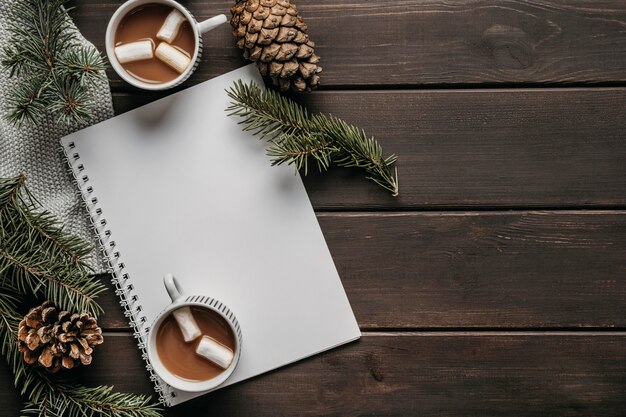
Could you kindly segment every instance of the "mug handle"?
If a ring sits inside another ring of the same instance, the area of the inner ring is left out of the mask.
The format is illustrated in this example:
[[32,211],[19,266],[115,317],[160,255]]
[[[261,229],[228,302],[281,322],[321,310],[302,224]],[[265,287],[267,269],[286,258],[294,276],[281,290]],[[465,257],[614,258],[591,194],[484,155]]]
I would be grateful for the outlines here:
[[177,302],[180,299],[185,295],[177,280],[171,273],[167,273],[163,278],[164,285],[173,303]]
[[222,24],[227,22],[227,18],[224,14],[220,14],[208,19],[198,23],[198,29],[201,34],[204,34]]

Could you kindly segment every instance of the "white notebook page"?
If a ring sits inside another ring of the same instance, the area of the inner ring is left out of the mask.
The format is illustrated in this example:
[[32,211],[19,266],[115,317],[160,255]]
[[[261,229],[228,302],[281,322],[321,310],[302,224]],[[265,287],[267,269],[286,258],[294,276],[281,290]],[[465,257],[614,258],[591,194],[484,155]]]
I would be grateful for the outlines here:
[[[357,338],[360,332],[300,177],[291,166],[272,167],[265,151],[266,143],[241,130],[236,118],[228,117],[225,110],[230,101],[224,90],[237,80],[261,82],[255,67],[250,65],[211,80],[65,137],[62,144],[70,160],[75,153],[80,159],[69,163],[82,165],[97,202],[120,257],[114,262],[122,262],[137,295],[148,326],[170,302],[162,283],[163,274],[172,271],[188,294],[209,295],[225,303],[238,317],[243,336],[242,355],[237,369],[223,386],[238,382]],[[203,394],[177,392],[169,403],[176,404]]]

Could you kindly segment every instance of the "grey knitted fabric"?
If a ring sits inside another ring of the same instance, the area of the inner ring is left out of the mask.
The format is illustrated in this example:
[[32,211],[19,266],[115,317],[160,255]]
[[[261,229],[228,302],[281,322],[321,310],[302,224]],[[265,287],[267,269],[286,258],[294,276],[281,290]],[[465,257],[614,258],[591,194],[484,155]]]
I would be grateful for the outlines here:
[[[69,231],[92,243],[94,248],[98,248],[83,202],[69,172],[67,163],[61,151],[59,139],[77,129],[77,126],[70,127],[49,121],[36,126],[26,124],[18,128],[3,120],[0,123],[0,177],[11,177],[23,173],[27,176],[27,185],[43,207],[56,215]],[[96,97],[96,110],[88,124],[94,124],[113,116],[112,98],[107,81],[101,81],[94,89],[94,97]],[[8,41],[7,23],[12,3],[16,0],[0,0],[0,45],[6,45]],[[7,71],[1,71],[0,76],[0,117],[4,116],[4,98],[13,84],[20,82],[16,77],[10,78]],[[97,273],[105,271],[103,260],[100,255],[100,251],[96,250],[90,264]],[[86,44],[94,46],[78,34],[79,38]],[[72,30],[78,31],[74,25],[70,23]]]

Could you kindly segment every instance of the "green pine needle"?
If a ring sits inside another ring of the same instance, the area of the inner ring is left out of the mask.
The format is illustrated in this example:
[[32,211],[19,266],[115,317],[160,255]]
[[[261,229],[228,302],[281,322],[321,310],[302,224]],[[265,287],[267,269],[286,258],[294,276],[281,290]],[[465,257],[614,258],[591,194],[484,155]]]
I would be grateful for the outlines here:
[[22,410],[22,416],[33,416],[46,417],[50,416],[77,417],[161,417],[160,408],[151,402],[150,397],[141,395],[114,392],[111,386],[85,387],[77,383],[64,380],[62,375],[52,374],[26,364],[23,360],[18,348],[17,328],[21,318],[16,308],[20,298],[3,288],[0,298],[0,341],[3,354],[15,377],[15,384],[20,390],[20,394],[29,398]]
[[10,38],[2,53],[2,66],[9,71],[11,77],[18,76],[23,77],[6,96],[4,105],[7,111],[6,121],[19,126],[24,123],[37,124],[51,116],[58,121],[65,124],[84,124],[93,113],[94,98],[90,90],[97,80],[107,79],[104,74],[105,66],[104,59],[95,48],[81,44],[74,31],[69,30],[70,20],[65,5],[70,0],[21,0],[14,2],[8,26]]
[[333,145],[333,141],[323,134],[308,134],[304,135],[297,133],[292,134],[283,134],[280,141],[274,141],[268,150],[268,155],[274,157],[272,161],[272,165],[279,165],[285,163],[295,165],[297,171],[303,170],[307,176],[309,159],[313,158],[320,172],[327,170],[331,163],[331,155],[340,151],[340,148]]
[[72,384],[54,383],[53,394],[48,393],[38,402],[27,402],[22,410],[22,416],[43,416],[82,417],[161,417],[159,406],[150,403],[150,397],[132,394],[114,392],[112,386],[102,386],[94,388],[89,388]]
[[46,88],[45,84],[49,79],[44,76],[31,76],[22,83],[15,85],[10,93],[5,96],[5,108],[9,110],[4,118],[10,123],[16,125],[20,125],[25,122],[35,124],[44,118],[47,111],[47,101],[42,95]]
[[88,86],[98,80],[106,80],[104,73],[106,66],[101,56],[97,50],[93,48],[72,48],[62,53],[59,59],[59,71],[63,76],[64,79],[75,79],[79,81],[79,85],[84,86]]
[[18,347],[18,325],[23,316],[18,312],[24,297],[52,300],[61,308],[74,312],[89,311],[93,316],[102,311],[95,298],[106,288],[98,280],[88,275],[90,271],[85,262],[92,251],[88,244],[65,231],[50,213],[40,208],[38,203],[25,187],[25,176],[0,179],[0,349],[14,376],[14,382],[19,391],[27,400],[21,416],[58,417],[160,417],[160,409],[146,396],[114,392],[111,386],[86,387],[64,378],[63,373],[52,374],[26,364]]
[[230,116],[237,116],[243,118],[239,123],[243,125],[243,130],[268,139],[271,143],[267,154],[272,157],[272,165],[293,164],[297,170],[308,174],[309,161],[313,161],[320,172],[326,171],[332,164],[343,167],[354,167],[364,170],[367,174],[367,178],[397,196],[399,191],[397,171],[390,168],[396,161],[396,155],[384,156],[381,145],[373,138],[366,135],[364,131],[334,116],[322,114],[310,115],[305,108],[275,91],[261,88],[256,83],[244,84],[240,79],[226,92],[233,101],[227,109]]
[[0,271],[3,283],[9,284],[23,294],[32,294],[53,301],[62,309],[85,311],[97,316],[102,310],[96,301],[97,295],[106,289],[98,279],[90,275],[91,271],[86,262],[91,250],[90,246],[82,240],[66,232],[49,212],[40,210],[35,200],[24,186],[25,176],[21,176],[14,178],[0,179],[0,245]]

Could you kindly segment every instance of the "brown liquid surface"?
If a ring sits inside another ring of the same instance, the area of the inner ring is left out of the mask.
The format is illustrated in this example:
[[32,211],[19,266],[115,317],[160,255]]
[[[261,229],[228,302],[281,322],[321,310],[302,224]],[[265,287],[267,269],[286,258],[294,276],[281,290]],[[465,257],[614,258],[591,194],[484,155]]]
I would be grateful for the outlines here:
[[[222,368],[196,354],[195,350],[202,337],[199,337],[190,343],[186,343],[175,319],[170,313],[161,324],[157,332],[156,341],[157,352],[164,366],[172,373],[183,379],[193,381],[204,381],[215,377],[224,372]],[[192,313],[203,334],[211,337],[234,351],[236,347],[235,337],[228,323],[218,314],[208,309],[200,307],[191,307]]]
[[[148,4],[133,9],[121,20],[115,35],[115,46],[140,40],[152,39],[156,48],[161,41],[155,37],[172,8],[162,4]],[[121,64],[128,73],[141,81],[149,83],[164,83],[177,78],[180,74],[162,61],[155,57],[151,59],[131,62]],[[191,58],[196,48],[196,42],[194,34],[189,22],[185,21],[182,25],[176,38],[171,45],[187,55]]]

